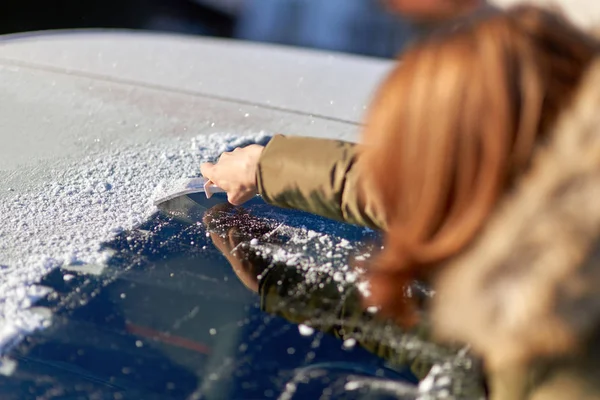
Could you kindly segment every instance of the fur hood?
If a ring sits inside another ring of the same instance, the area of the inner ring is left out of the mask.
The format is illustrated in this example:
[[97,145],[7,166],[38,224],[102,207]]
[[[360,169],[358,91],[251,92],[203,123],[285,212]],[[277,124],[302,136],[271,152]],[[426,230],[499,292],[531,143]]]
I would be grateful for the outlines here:
[[587,72],[570,107],[559,116],[548,145],[539,151],[528,174],[523,178],[515,190],[504,199],[475,243],[460,257],[445,268],[434,281],[436,293],[432,306],[433,325],[438,338],[470,343],[484,357],[490,368],[500,368],[528,361],[535,357],[555,357],[574,351],[600,324],[600,61],[596,60]]

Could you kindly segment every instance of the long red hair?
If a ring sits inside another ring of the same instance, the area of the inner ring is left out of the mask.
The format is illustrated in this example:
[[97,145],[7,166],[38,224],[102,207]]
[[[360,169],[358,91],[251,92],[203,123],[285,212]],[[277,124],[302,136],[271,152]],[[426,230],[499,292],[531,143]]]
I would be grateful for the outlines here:
[[412,301],[402,295],[402,288],[414,279],[426,279],[441,265],[467,248],[503,195],[527,168],[537,148],[543,145],[546,130],[570,99],[587,67],[598,51],[598,43],[557,14],[532,6],[522,6],[506,11],[462,21],[427,38],[402,55],[399,64],[389,75],[376,94],[368,115],[363,140],[361,163],[363,177],[373,189],[386,213],[388,226],[383,250],[370,267],[371,295],[368,303],[380,306],[384,313],[406,323],[414,320]]

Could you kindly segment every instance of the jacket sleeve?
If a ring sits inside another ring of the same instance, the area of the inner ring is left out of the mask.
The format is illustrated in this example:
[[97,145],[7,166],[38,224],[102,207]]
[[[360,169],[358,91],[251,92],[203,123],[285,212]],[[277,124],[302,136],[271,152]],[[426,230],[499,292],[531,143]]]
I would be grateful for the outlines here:
[[257,170],[257,183],[259,192],[268,203],[281,207],[298,209],[340,221],[385,230],[386,226],[384,213],[372,194],[365,188],[366,183],[360,180],[357,166],[358,154],[358,146],[352,143],[335,140],[276,135],[263,150]]

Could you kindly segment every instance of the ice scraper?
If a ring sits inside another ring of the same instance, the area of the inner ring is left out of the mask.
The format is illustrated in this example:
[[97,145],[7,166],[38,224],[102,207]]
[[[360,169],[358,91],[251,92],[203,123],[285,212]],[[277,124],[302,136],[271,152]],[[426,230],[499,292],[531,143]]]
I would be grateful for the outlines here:
[[211,198],[213,193],[224,193],[224,191],[216,186],[209,180],[203,177],[197,177],[195,178],[184,178],[176,180],[161,188],[160,189],[155,197],[154,204],[156,207],[165,202],[181,196],[196,193],[201,193],[205,194],[207,199]]
[[199,220],[207,209],[217,204],[226,202],[226,197],[222,195],[213,197],[213,194],[222,193],[226,193],[203,176],[195,178],[184,178],[173,181],[158,189],[153,202],[156,207],[163,212],[186,222],[191,222]]

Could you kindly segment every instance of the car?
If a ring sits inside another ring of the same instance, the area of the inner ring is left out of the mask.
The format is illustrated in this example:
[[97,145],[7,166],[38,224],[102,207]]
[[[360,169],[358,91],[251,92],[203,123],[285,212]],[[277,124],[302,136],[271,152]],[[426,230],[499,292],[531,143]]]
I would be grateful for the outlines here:
[[381,240],[376,232],[301,212],[273,207],[258,197],[240,207],[229,207],[224,194],[191,194],[154,207],[153,200],[161,186],[181,177],[197,176],[200,161],[215,160],[221,152],[252,143],[266,143],[275,132],[357,141],[362,117],[375,87],[391,66],[391,62],[355,56],[225,40],[162,34],[111,32],[63,32],[6,38],[0,45],[0,114],[2,142],[0,149],[0,393],[1,399],[303,399],[416,398],[423,390],[448,389],[429,380],[419,387],[418,373],[408,361],[418,359],[427,372],[433,364],[466,365],[464,352],[451,354],[375,318],[376,309],[361,310],[354,293],[368,290],[351,260],[367,259]]

